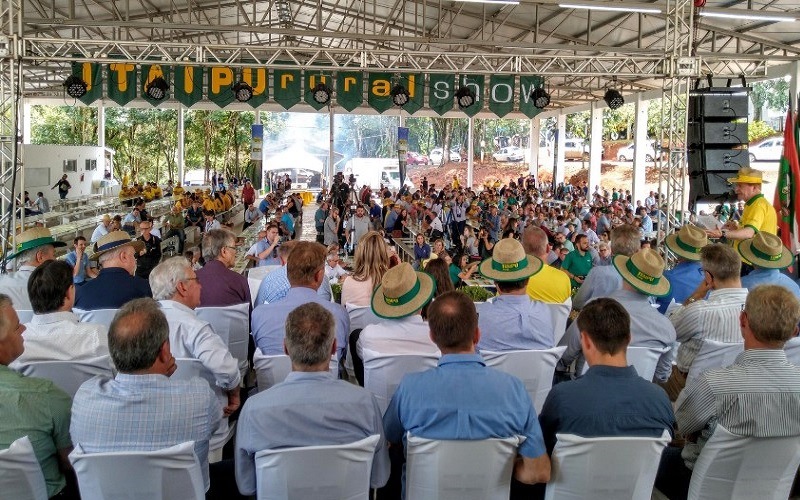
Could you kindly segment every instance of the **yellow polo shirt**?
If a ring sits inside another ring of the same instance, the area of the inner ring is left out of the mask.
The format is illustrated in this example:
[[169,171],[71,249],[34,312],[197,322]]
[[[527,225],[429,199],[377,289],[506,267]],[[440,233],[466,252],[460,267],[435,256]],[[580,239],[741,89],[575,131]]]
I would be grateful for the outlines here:
[[529,279],[526,291],[529,297],[535,300],[547,303],[562,303],[571,297],[571,289],[570,280],[566,273],[549,265],[544,264],[541,270]]

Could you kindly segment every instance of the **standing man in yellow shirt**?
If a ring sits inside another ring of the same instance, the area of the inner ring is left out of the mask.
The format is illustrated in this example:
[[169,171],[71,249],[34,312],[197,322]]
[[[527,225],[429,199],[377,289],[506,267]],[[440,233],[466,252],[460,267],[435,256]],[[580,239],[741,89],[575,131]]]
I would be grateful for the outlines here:
[[[735,178],[728,178],[728,182],[735,185],[735,191],[739,200],[746,203],[739,223],[730,220],[720,229],[707,230],[709,238],[724,238],[730,241],[737,250],[740,242],[754,237],[757,233],[762,231],[772,234],[777,234],[777,214],[772,204],[765,198],[761,192],[763,182],[763,172],[749,167],[742,167]],[[743,260],[742,276],[746,274],[753,269],[749,261]]]
[[537,257],[543,261],[542,269],[535,275],[530,277],[527,286],[527,293],[531,299],[552,304],[561,304],[571,297],[571,291],[570,280],[566,273],[547,264],[547,257],[549,252],[547,234],[539,227],[529,227],[524,230],[522,241],[526,253]]

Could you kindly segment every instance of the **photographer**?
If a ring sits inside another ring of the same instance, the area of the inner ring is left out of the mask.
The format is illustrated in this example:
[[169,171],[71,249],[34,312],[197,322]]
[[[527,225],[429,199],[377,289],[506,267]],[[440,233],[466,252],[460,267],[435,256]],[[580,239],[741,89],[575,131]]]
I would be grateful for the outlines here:
[[491,240],[489,232],[485,229],[481,228],[478,238],[478,253],[482,260],[491,257],[493,252],[494,242]]

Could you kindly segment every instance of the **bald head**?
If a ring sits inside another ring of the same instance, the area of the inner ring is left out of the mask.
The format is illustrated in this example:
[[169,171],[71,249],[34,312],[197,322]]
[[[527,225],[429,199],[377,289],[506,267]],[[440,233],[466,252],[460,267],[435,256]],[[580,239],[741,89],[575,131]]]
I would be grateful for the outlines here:
[[166,318],[156,301],[150,298],[143,298],[133,300],[125,304],[117,313],[109,328],[108,337],[110,354],[118,371],[124,373],[132,373],[149,369],[154,365],[158,357],[161,346],[169,339],[169,326]]
[[547,234],[541,228],[532,226],[526,229],[523,234],[523,239],[522,241],[525,252],[538,257],[546,261],[548,240]]

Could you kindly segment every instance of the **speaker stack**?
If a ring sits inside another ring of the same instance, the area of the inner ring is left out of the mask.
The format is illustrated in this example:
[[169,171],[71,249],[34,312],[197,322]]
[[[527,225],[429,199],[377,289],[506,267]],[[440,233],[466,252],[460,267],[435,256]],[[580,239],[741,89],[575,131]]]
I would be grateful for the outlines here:
[[689,99],[687,140],[688,144],[689,199],[692,206],[698,201],[723,202],[732,194],[732,187],[728,184],[727,179],[734,176],[740,168],[749,165],[748,144],[748,87],[710,87],[691,91]]

